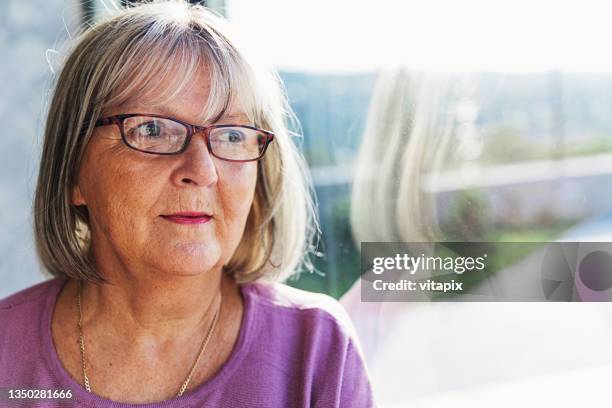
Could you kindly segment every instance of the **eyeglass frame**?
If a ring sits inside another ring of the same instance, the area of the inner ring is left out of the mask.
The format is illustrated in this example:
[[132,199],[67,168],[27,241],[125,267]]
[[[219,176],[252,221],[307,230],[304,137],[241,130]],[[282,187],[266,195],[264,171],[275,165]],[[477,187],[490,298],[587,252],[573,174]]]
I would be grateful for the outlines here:
[[[183,153],[190,144],[192,137],[195,133],[203,133],[209,153],[213,156],[221,160],[233,162],[246,162],[257,161],[262,159],[269,145],[274,139],[274,133],[270,131],[247,125],[228,124],[201,126],[188,123],[170,116],[156,114],[138,113],[129,113],[127,114],[121,114],[104,117],[97,120],[94,127],[111,125],[115,124],[119,128],[122,140],[126,146],[132,149],[143,153],[157,155],[177,155]],[[187,135],[182,147],[178,151],[169,153],[148,151],[137,148],[129,144],[125,135],[124,128],[124,120],[128,118],[140,116],[171,120],[184,126],[187,130]],[[246,128],[260,132],[266,137],[263,148],[258,157],[251,159],[229,159],[220,157],[213,152],[210,141],[209,134],[211,129],[222,128],[227,128],[229,127],[239,127]]]

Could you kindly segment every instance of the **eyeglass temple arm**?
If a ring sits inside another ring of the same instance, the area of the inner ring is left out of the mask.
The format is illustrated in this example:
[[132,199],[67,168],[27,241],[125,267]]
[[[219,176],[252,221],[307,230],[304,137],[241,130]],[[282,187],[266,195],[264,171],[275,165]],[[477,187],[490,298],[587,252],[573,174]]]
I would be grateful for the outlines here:
[[95,126],[100,126],[111,125],[117,123],[118,123],[117,117],[113,117],[115,116],[111,117],[101,118],[96,121]]

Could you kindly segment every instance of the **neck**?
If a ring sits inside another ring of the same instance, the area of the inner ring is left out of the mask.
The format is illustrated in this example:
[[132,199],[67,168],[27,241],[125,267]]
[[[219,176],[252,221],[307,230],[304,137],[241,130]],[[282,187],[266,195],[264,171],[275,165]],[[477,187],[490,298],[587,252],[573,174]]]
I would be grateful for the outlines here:
[[131,342],[156,343],[184,337],[188,338],[195,333],[199,333],[210,324],[217,309],[221,307],[219,295],[223,295],[224,304],[238,289],[234,279],[222,273],[221,267],[194,275],[173,275],[161,272],[137,273],[124,270],[120,273],[111,274],[109,270],[102,271],[111,283],[100,285],[83,283],[81,295],[84,325],[90,322],[94,325],[109,328],[112,332],[127,337]]

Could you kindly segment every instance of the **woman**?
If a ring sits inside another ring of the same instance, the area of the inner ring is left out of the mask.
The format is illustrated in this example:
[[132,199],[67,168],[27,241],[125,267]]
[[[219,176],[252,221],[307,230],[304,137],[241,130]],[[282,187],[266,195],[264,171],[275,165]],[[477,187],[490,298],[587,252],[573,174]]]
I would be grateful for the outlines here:
[[[83,33],[70,52],[57,81],[48,116],[34,208],[35,235],[41,264],[56,277],[0,301],[0,388],[62,391],[70,406],[129,407],[145,403],[147,407],[225,406],[230,407],[374,406],[369,381],[351,325],[339,304],[329,297],[305,292],[277,283],[302,266],[316,225],[302,161],[288,135],[283,116],[288,110],[277,79],[240,49],[225,23],[204,8],[179,1],[147,4],[121,11]],[[57,394],[40,399],[57,404]]]

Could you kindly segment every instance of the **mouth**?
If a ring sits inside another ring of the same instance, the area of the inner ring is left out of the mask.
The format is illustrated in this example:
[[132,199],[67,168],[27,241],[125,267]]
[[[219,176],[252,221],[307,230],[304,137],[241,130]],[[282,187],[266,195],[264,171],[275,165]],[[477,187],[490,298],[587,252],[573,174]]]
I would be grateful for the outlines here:
[[212,215],[202,212],[179,212],[175,213],[166,215],[161,215],[161,217],[168,221],[179,224],[203,224],[208,222],[212,219]]

